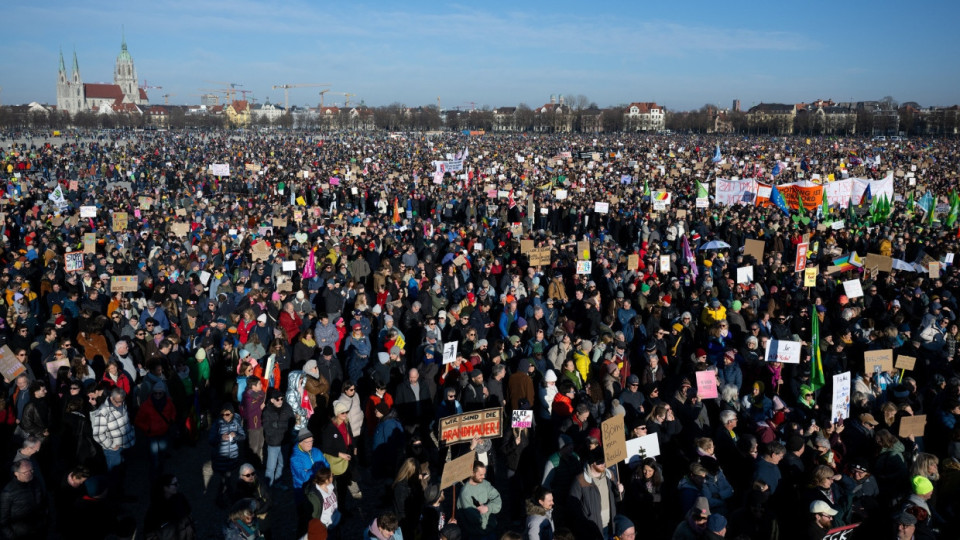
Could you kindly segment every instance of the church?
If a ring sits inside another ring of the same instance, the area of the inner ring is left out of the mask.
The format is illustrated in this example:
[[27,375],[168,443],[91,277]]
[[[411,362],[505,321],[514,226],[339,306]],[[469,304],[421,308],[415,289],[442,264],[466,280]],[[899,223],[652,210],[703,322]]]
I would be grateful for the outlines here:
[[145,90],[138,87],[138,80],[133,60],[128,50],[124,35],[122,39],[121,50],[117,58],[114,73],[114,84],[84,83],[80,74],[76,52],[74,52],[72,74],[68,78],[62,51],[60,55],[57,88],[57,103],[58,109],[74,114],[86,111],[103,114],[116,113],[142,113],[141,106],[148,105],[148,98]]

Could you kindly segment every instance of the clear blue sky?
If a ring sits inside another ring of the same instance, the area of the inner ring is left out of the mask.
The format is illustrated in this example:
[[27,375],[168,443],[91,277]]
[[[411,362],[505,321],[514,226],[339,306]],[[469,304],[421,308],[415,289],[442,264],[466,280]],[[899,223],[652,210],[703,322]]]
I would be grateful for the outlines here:
[[[273,84],[332,83],[331,90],[356,94],[371,106],[398,102],[411,106],[435,103],[439,95],[444,109],[473,101],[490,107],[546,103],[550,94],[585,95],[601,107],[634,101],[655,101],[673,110],[688,110],[710,102],[727,106],[737,97],[745,108],[759,102],[797,102],[829,97],[837,101],[879,99],[887,95],[926,106],[958,104],[960,33],[954,29],[960,6],[952,2],[814,1],[800,3],[688,1],[596,2],[552,1],[457,3],[419,1],[358,3],[299,0],[276,2],[245,0],[62,1],[14,2],[4,6],[5,27],[0,42],[0,99],[3,103],[54,102],[59,47],[63,48],[68,70],[75,47],[84,82],[111,82],[114,63],[120,47],[122,24],[141,81],[164,88],[148,92],[153,103],[163,103],[163,93],[175,94],[170,103],[198,104],[200,89],[214,87],[204,80],[240,82],[259,99],[283,103],[283,91],[270,89]],[[316,106],[319,88],[290,90],[291,104]],[[326,102],[344,100],[329,93]]]

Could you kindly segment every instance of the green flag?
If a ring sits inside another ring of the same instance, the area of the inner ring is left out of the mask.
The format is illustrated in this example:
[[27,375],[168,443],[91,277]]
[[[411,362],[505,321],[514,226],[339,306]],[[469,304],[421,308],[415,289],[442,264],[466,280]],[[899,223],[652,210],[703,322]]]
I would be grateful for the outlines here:
[[708,198],[708,191],[706,186],[698,181],[696,181],[697,187],[697,198]]
[[913,214],[914,206],[915,202],[914,201],[914,192],[911,191],[906,202],[906,211],[909,216]]
[[643,195],[649,197],[651,194],[650,187],[649,189],[648,179],[645,179],[644,184],[644,191]]
[[811,385],[814,392],[825,385],[825,379],[823,370],[820,350],[819,321],[817,314],[816,306],[814,305],[811,310],[812,315],[811,366]]
[[829,203],[826,189],[823,189],[822,202],[822,218],[827,219],[830,213]]

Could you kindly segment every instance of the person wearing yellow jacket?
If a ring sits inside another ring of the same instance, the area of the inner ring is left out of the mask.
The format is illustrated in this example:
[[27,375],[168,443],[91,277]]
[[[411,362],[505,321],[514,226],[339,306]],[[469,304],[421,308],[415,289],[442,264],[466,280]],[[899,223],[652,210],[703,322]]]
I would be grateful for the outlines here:
[[587,340],[582,340],[573,355],[576,367],[582,378],[582,380],[586,381],[590,372],[591,364],[590,354],[593,347],[593,343]]
[[726,310],[717,298],[713,298],[704,308],[701,316],[701,320],[705,327],[709,327],[717,323],[726,319]]

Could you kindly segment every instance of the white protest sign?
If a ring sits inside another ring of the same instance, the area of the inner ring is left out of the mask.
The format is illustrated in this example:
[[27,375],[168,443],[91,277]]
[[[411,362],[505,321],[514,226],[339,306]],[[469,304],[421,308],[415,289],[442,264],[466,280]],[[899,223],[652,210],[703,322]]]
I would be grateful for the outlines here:
[[533,410],[513,410],[512,415],[511,428],[529,428],[532,426],[533,414]]
[[201,271],[199,277],[203,285],[208,285],[211,275],[209,272],[205,271]]
[[595,204],[595,212],[605,214],[609,212],[609,202],[604,202],[597,201]]
[[283,261],[282,264],[282,271],[296,271],[296,261]]
[[838,374],[833,376],[833,384],[832,407],[831,416],[832,422],[837,423],[841,422],[850,416],[851,375],[849,371],[844,373]]
[[799,364],[802,342],[781,340],[768,340],[765,352],[765,361],[770,362],[779,362],[784,363]]
[[444,343],[443,348],[443,364],[449,364],[454,362],[457,358],[458,342],[455,341],[451,342]]
[[708,208],[709,206],[709,198],[705,197],[698,197],[696,200],[696,208]]
[[97,210],[96,206],[80,206],[80,217],[87,218],[95,218],[97,214]]
[[230,176],[230,169],[229,164],[210,164],[209,171],[212,175],[217,176]]
[[576,272],[577,275],[589,275],[592,271],[592,261],[587,261],[579,260],[577,261]]
[[646,457],[656,457],[660,455],[660,450],[658,436],[656,433],[632,439],[626,440],[627,460],[628,465],[634,467]]
[[754,269],[752,265],[751,266],[741,267],[737,268],[737,283],[749,283],[753,281],[754,277]]
[[859,279],[854,279],[852,280],[844,281],[843,284],[846,296],[850,299],[858,298],[863,296],[863,292],[861,283]]

